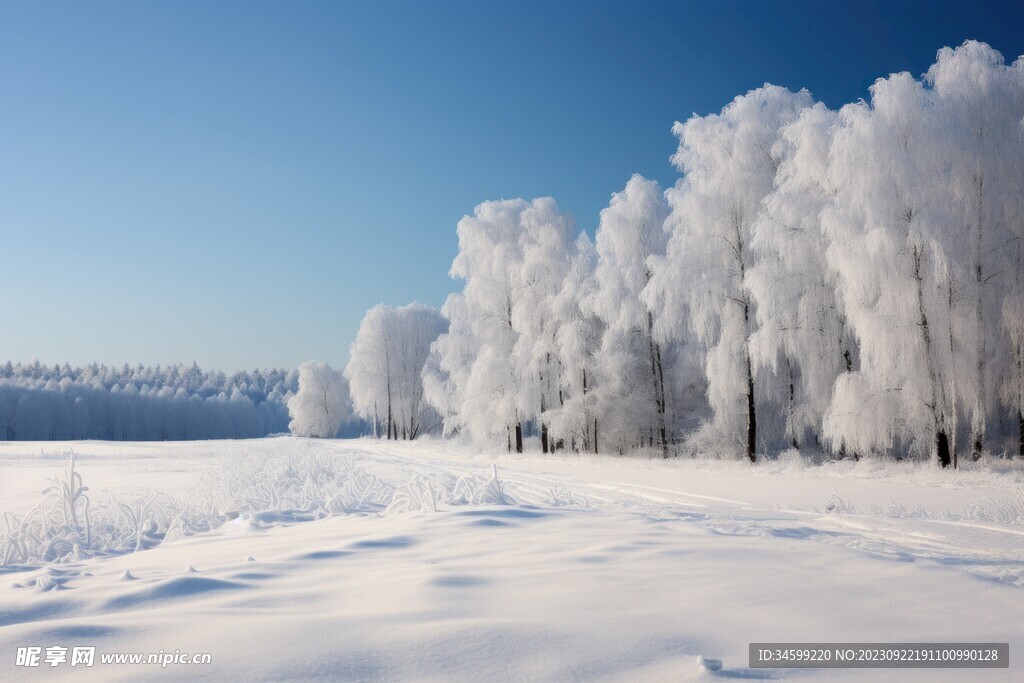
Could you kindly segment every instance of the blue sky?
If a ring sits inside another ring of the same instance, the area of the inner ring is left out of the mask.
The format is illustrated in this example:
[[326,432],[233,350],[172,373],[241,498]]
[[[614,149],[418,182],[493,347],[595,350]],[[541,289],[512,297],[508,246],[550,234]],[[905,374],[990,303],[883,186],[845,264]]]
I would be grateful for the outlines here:
[[448,278],[458,219],[486,199],[551,195],[592,235],[600,210],[634,171],[671,185],[672,122],[718,110],[736,95],[767,82],[808,90],[831,107],[866,96],[873,79],[897,71],[924,72],[938,48],[973,37],[990,43],[1010,60],[1024,52],[1024,9],[1016,2],[572,2],[565,0],[460,2],[0,2],[0,350],[0,359],[116,363],[192,362],[224,369],[295,365],[312,357],[343,366],[361,316],[372,304],[417,301],[438,306],[458,284]]

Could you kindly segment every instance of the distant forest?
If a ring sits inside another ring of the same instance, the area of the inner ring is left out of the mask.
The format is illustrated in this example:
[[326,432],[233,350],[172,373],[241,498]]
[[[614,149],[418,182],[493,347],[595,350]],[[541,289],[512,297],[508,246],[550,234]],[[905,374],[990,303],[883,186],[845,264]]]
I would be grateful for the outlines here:
[[288,430],[288,398],[298,390],[297,370],[274,369],[232,372],[205,371],[196,364],[110,367],[94,363],[83,367],[73,367],[68,364],[48,366],[37,361],[27,364],[7,362],[0,369],[0,438],[8,440],[59,440],[82,439],[124,440],[174,440],[259,437]]

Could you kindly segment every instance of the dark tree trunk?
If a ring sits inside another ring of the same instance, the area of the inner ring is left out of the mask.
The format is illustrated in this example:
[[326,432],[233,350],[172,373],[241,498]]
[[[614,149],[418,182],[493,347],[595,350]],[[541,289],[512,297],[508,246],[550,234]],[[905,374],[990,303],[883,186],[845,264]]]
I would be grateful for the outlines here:
[[[653,313],[648,310],[647,319],[647,335],[648,339],[655,407],[658,420],[658,431],[664,457],[668,457],[668,446],[666,438],[666,406],[664,384],[664,376],[659,344],[655,342],[653,335]],[[653,447],[653,438],[649,438],[649,445]]]
[[511,429],[507,424],[506,428],[507,436],[507,449],[510,454],[512,447],[511,436]]
[[790,439],[791,446],[795,449],[799,449],[800,447],[795,425],[795,385],[791,363],[787,356],[787,365],[789,397],[789,402],[788,407]]
[[923,252],[919,247],[914,247],[912,253],[912,271],[916,284],[919,321],[919,327],[921,331],[926,365],[931,392],[930,408],[935,426],[937,455],[939,463],[943,468],[948,467],[952,462],[948,437],[945,427],[945,421],[941,413],[939,391],[939,383],[935,366],[932,356],[932,343],[928,317],[926,311],[923,293],[923,276],[921,266]]
[[756,461],[756,410],[754,392],[754,384],[751,360],[748,351],[746,357],[747,385],[747,406],[748,414],[746,454],[751,463]]
[[[594,423],[594,453],[598,455],[598,420],[595,416]],[[1022,435],[1021,439],[1022,447],[1022,455],[1024,455],[1024,421],[1022,421]]]
[[660,344],[655,344],[655,351],[658,373],[659,399],[660,410],[659,415],[659,434],[662,446],[662,450],[663,458],[668,458],[669,454],[668,447],[666,420],[666,415],[667,409],[666,404],[664,375],[663,366],[660,349]]
[[390,357],[389,346],[385,340],[385,348],[386,370],[387,376],[386,380],[387,396],[387,418],[388,440],[394,439],[397,440],[397,425],[393,425],[393,417],[392,394],[390,364]]
[[522,427],[521,423],[517,423],[515,428],[516,453],[523,453],[523,442]]
[[[843,352],[843,356],[845,364],[846,373],[852,372],[852,356],[849,348],[844,348]],[[847,454],[845,442],[840,445],[839,455],[844,458],[845,458]],[[852,456],[855,461],[859,461],[859,454],[853,451]],[[842,339],[840,339],[840,343],[842,346]]]
[[938,431],[936,438],[936,443],[938,456],[940,464],[943,468],[948,467],[952,461],[948,437],[945,431]]
[[1019,411],[1018,414],[1019,436],[1019,456],[1024,458],[1024,413]]
[[976,312],[976,322],[978,335],[977,356],[977,369],[979,385],[979,393],[972,425],[974,436],[972,452],[972,459],[977,462],[982,456],[985,438],[986,376],[986,345],[984,311],[984,279],[983,275],[984,233],[984,174],[979,174],[976,179],[978,192],[977,211],[975,230],[975,252]]
[[[541,421],[541,432],[542,452],[546,454],[548,451],[548,447],[547,426]],[[546,404],[545,393],[542,388],[540,399],[540,415],[542,421],[544,414],[546,411]],[[542,387],[544,383],[544,374],[540,372],[540,380]]]

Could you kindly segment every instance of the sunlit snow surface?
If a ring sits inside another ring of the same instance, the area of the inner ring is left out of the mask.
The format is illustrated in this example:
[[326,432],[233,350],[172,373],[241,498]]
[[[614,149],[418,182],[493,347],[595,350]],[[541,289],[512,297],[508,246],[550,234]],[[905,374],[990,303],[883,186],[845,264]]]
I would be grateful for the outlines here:
[[[192,532],[137,552],[0,569],[0,680],[274,679],[395,680],[709,680],[713,678],[827,680],[1020,680],[1024,653],[1024,522],[1021,516],[1022,467],[997,464],[954,473],[921,466],[842,463],[805,468],[794,460],[761,464],[603,457],[486,455],[443,443],[392,444],[372,441],[321,441],[281,438],[250,442],[0,444],[0,509],[23,514],[41,500],[47,478],[61,475],[70,449],[93,501],[131,499],[136,488],[158,490],[196,514],[207,502],[214,531]],[[1011,670],[911,670],[799,671],[747,669],[747,643],[754,641],[883,642],[1010,641]],[[16,668],[17,647],[95,645],[98,652],[210,652],[212,665],[111,665]],[[701,665],[700,657],[723,661],[717,672]]]

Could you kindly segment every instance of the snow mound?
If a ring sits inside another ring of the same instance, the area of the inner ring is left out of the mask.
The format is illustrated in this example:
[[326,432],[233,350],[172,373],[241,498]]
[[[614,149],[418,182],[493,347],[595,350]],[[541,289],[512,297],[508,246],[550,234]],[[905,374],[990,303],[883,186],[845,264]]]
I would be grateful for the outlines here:
[[719,659],[714,659],[701,656],[697,656],[697,662],[702,669],[713,672],[721,671],[722,667],[722,661]]

